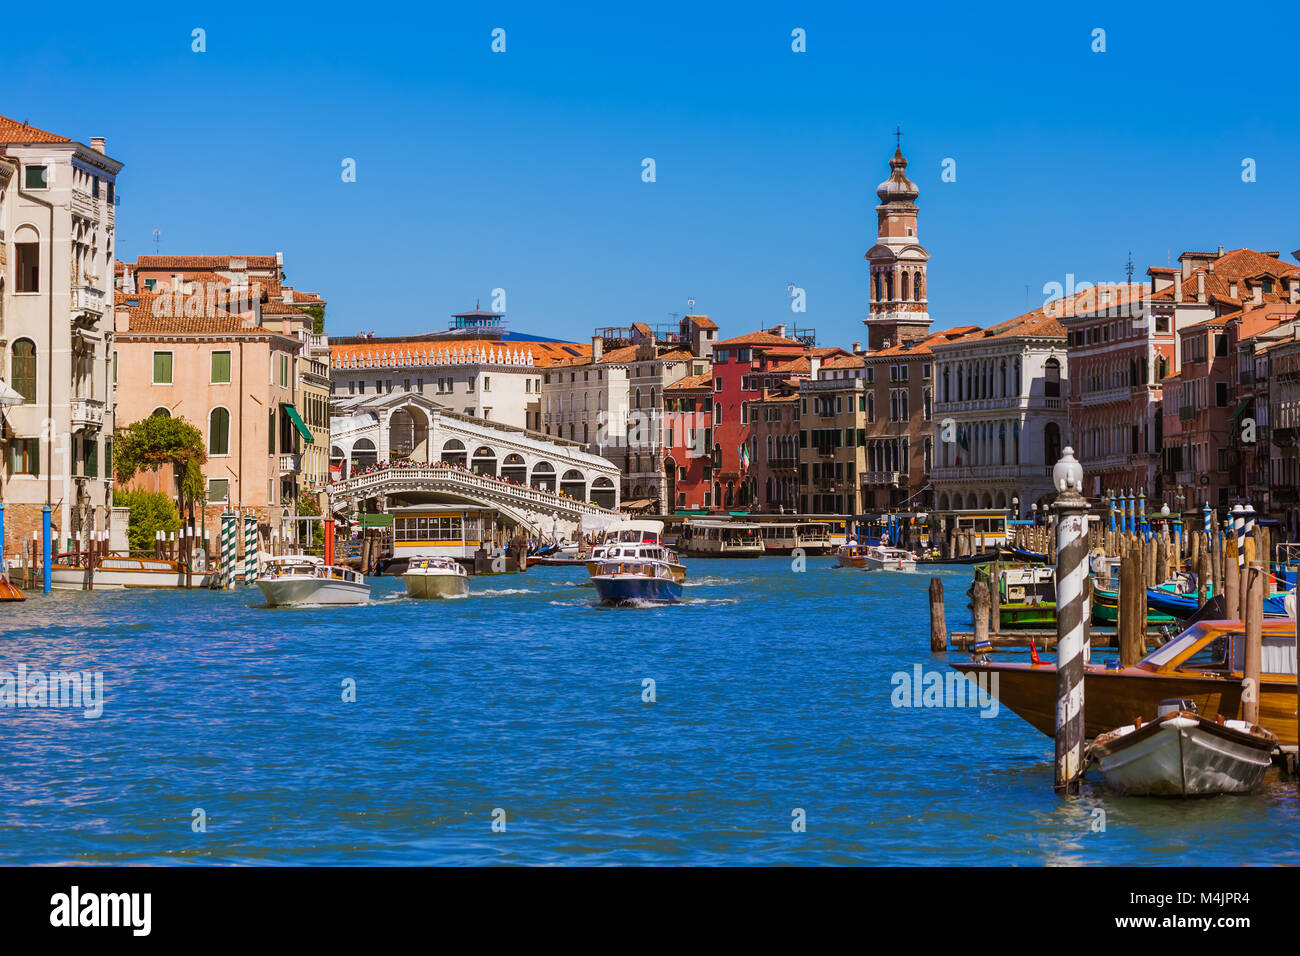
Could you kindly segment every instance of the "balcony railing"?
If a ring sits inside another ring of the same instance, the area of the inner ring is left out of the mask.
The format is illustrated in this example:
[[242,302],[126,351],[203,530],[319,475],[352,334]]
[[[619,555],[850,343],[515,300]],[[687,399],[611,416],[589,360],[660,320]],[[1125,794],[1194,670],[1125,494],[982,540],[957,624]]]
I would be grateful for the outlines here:
[[73,430],[80,428],[99,428],[103,426],[105,411],[105,403],[99,400],[83,398],[74,398],[71,403],[70,418]]
[[1086,407],[1116,402],[1127,402],[1131,394],[1131,386],[1124,386],[1094,391],[1084,392],[1079,395],[1080,404]]
[[901,473],[898,471],[864,471],[861,475],[862,484],[867,485],[899,485]]
[[279,471],[283,474],[295,474],[301,472],[301,459],[300,455],[294,454],[281,454],[279,457]]
[[72,308],[74,313],[92,315],[97,318],[103,315],[105,308],[105,295],[100,289],[89,286],[73,287],[72,294]]
[[99,202],[87,192],[79,189],[72,189],[71,194],[70,207],[74,214],[97,224],[100,220],[100,211]]

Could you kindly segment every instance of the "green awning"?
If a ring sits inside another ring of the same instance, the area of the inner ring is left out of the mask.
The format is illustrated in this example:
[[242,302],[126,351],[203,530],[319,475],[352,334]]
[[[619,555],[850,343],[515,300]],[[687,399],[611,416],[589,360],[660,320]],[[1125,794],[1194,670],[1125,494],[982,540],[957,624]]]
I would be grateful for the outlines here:
[[1241,400],[1232,415],[1230,420],[1236,421],[1252,403],[1253,399],[1248,397]]
[[287,412],[293,424],[304,440],[308,444],[314,444],[314,440],[311,433],[294,405],[290,403],[281,402],[280,407]]

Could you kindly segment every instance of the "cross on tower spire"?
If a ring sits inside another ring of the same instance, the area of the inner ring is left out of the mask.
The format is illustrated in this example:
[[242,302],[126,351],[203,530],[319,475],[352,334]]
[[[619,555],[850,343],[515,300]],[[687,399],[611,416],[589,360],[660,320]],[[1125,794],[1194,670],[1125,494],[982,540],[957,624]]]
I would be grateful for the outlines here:
[[901,149],[901,124],[896,126],[896,142],[897,148]]

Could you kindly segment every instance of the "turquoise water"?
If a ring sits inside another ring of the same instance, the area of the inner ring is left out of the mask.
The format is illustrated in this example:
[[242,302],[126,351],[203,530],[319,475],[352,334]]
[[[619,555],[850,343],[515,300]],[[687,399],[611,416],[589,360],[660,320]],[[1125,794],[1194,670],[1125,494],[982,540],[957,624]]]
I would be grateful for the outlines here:
[[[1293,786],[1273,780],[1262,795],[1184,802],[1114,798],[1090,783],[1076,799],[1052,794],[1052,742],[1005,709],[989,720],[970,708],[892,707],[894,673],[944,668],[945,656],[928,653],[927,576],[839,570],[820,557],[796,574],[787,559],[691,561],[684,605],[647,609],[603,609],[570,568],[534,568],[526,574],[473,578],[471,598],[442,602],[407,601],[399,579],[374,579],[373,603],[359,608],[267,610],[256,590],[56,594],[0,607],[0,669],[103,671],[105,703],[97,720],[70,709],[0,709],[0,863],[563,864],[1221,864],[1300,861],[1295,836],[1300,810]],[[969,569],[944,571],[950,627],[963,627]],[[194,810],[202,809],[207,831],[193,832]],[[645,679],[654,680],[654,702],[643,701]],[[355,681],[356,702],[342,700],[348,680]]]

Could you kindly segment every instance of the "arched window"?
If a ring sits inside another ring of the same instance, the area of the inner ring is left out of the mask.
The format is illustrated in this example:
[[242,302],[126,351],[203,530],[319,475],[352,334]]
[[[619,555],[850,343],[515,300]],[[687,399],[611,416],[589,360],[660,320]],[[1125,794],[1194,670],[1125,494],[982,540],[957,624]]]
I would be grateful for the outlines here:
[[[1061,384],[1060,371],[1060,362],[1055,358],[1049,358],[1045,364],[1044,373],[1044,396],[1049,397],[1059,397]],[[1049,460],[1055,463],[1056,457]]]
[[208,451],[209,455],[225,455],[229,454],[230,415],[228,410],[222,407],[216,407],[210,413],[209,420]]
[[16,340],[12,348],[11,367],[11,387],[24,397],[24,404],[36,404],[36,374],[37,364],[35,343],[24,338]]
[[155,417],[170,418],[171,416],[170,411],[166,406],[161,406],[154,409],[150,417]]

